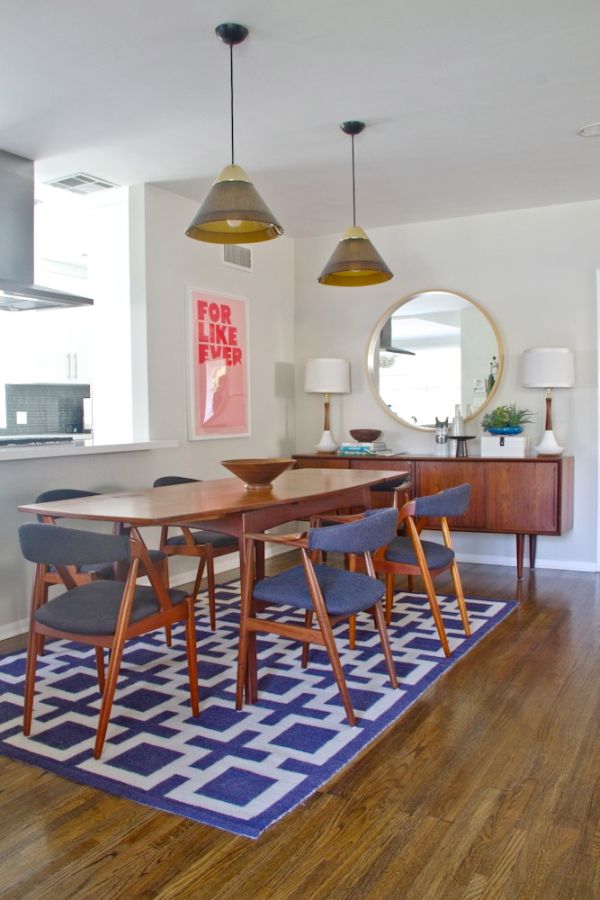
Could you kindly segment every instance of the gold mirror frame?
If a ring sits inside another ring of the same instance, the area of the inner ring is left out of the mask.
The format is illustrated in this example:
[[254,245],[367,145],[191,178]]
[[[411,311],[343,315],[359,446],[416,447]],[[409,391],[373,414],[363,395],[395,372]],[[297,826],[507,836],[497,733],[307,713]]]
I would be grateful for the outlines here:
[[381,330],[386,322],[396,310],[423,295],[441,293],[455,296],[473,305],[484,317],[490,326],[495,337],[498,351],[497,355],[498,367],[494,385],[487,395],[485,400],[471,416],[464,416],[464,422],[470,421],[480,416],[489,405],[495,395],[502,378],[504,370],[504,348],[500,331],[487,311],[476,301],[471,297],[461,292],[443,288],[434,288],[417,291],[405,296],[388,308],[378,321],[373,331],[368,345],[367,356],[367,368],[369,384],[378,402],[387,414],[397,422],[414,430],[431,432],[435,431],[435,426],[417,425],[402,418],[392,411],[382,398],[375,380],[373,363],[375,350],[379,343]]

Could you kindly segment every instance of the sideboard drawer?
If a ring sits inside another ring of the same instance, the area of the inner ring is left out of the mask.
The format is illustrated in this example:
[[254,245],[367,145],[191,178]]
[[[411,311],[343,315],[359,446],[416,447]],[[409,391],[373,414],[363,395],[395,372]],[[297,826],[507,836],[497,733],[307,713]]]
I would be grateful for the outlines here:
[[298,458],[296,460],[296,468],[325,468],[350,469],[350,461],[342,458],[329,458],[325,457],[321,459],[315,457],[312,461],[308,459]]

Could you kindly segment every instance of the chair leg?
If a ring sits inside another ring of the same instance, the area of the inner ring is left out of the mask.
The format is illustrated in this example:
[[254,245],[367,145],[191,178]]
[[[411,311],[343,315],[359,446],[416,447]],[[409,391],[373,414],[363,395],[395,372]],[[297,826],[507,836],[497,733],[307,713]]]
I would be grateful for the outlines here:
[[454,562],[451,568],[451,574],[461,618],[466,636],[469,637],[471,633],[470,625],[467,612],[462,584],[457,564]]
[[98,685],[101,695],[104,691],[105,685],[105,674],[104,651],[104,647],[96,647],[95,650]]
[[107,677],[102,696],[102,701],[94,749],[94,758],[99,760],[103,748],[112,707],[125,641],[125,637],[123,634],[118,641],[116,639],[111,651]]
[[40,649],[40,640],[43,636],[36,633],[31,626],[30,630],[28,643],[26,669],[26,675],[24,697],[23,726],[23,734],[27,737],[30,733],[31,727],[36,674],[37,659]]
[[[302,646],[301,665],[303,669],[307,668],[309,660],[310,649],[310,645],[309,641],[305,641]],[[311,628],[313,619],[313,610],[306,610],[304,623],[306,628]]]
[[371,611],[380,637],[384,657],[392,688],[397,689],[398,685],[397,675],[389,641],[384,614],[380,602],[376,602]]
[[329,619],[327,615],[320,615],[318,609],[315,610],[318,619],[320,628],[333,672],[338,688],[348,722],[352,726],[356,726],[356,720],[340,659]]
[[356,623],[356,615],[351,615],[348,620],[349,634],[349,648],[353,650],[356,648],[356,632],[357,628]]
[[386,595],[385,610],[385,619],[387,625],[391,624],[392,614],[393,609],[394,591],[395,580],[393,572],[388,571],[385,576]]
[[[350,649],[353,650],[356,648],[356,615],[352,615],[348,619],[349,636],[348,640]],[[345,554],[345,567],[348,571],[355,572],[357,565],[357,558],[355,554]]]
[[208,593],[209,608],[210,626],[212,631],[216,631],[216,613],[215,584],[214,561],[212,553],[212,547],[207,547],[207,555],[206,559],[207,565],[207,571]]
[[[168,591],[169,587],[168,557],[160,561],[155,564],[158,571],[159,577],[166,590]],[[168,647],[172,647],[172,633],[170,624],[166,624],[164,627],[165,633],[165,642]]]
[[[253,544],[249,541],[249,546],[245,548],[247,552],[243,554],[245,559],[241,572],[242,582],[242,591],[240,607],[240,627],[238,647],[238,659],[236,689],[236,700],[235,705],[238,710],[242,709],[244,701],[244,690],[247,682],[248,658],[250,650],[250,633],[248,627],[248,622],[252,609],[252,592],[254,579],[253,564]],[[248,695],[250,691],[246,690],[246,699],[250,702]],[[240,557],[242,558],[242,546],[240,542]],[[255,653],[255,641],[253,647]]]
[[187,605],[186,632],[186,646],[190,693],[190,697],[192,713],[196,718],[199,714],[198,664],[197,658],[194,596],[189,596],[186,601]]
[[431,610],[439,637],[445,656],[449,657],[451,653],[448,642],[432,578],[428,568],[423,568],[421,574]]
[[414,578],[412,575],[408,575],[407,578],[407,585],[408,591],[412,593],[414,590]]

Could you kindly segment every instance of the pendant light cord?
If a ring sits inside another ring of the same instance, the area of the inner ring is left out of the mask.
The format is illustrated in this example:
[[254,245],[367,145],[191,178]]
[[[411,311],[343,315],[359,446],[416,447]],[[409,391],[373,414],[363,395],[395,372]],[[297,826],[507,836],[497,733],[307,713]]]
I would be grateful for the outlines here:
[[231,164],[235,165],[234,152],[234,94],[233,71],[233,44],[230,44],[230,87],[231,109]]
[[355,164],[354,141],[354,134],[351,135],[352,141],[352,197],[353,219],[353,226],[356,226],[356,211],[355,188]]

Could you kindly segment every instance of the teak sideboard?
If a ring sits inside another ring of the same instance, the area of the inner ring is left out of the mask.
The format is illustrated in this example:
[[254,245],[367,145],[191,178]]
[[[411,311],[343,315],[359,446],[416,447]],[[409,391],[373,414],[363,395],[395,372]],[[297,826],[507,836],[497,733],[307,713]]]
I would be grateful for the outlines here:
[[[422,496],[466,482],[472,485],[471,503],[467,514],[452,520],[451,529],[473,532],[516,534],[517,577],[522,579],[525,535],[529,536],[529,555],[531,569],[535,566],[536,540],[538,535],[561,535],[573,527],[573,457],[490,458],[470,457],[444,457],[403,454],[395,456],[351,457],[317,453],[294,454],[298,467],[378,469],[409,471],[412,484],[412,496]],[[379,493],[373,496],[373,506],[391,505],[392,493]]]

